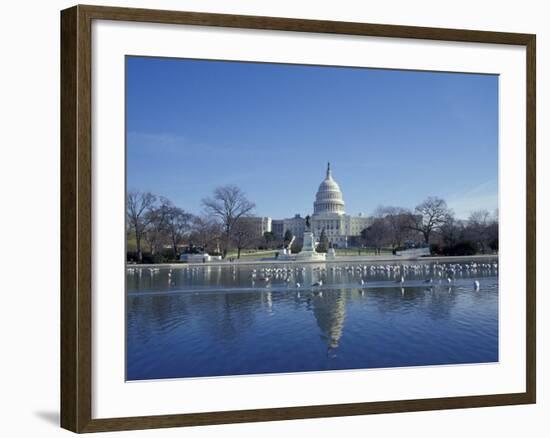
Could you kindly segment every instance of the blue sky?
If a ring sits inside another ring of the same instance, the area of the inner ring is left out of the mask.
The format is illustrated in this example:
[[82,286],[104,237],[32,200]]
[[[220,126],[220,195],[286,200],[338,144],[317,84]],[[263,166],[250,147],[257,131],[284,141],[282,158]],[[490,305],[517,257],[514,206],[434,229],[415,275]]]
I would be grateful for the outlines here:
[[231,184],[239,186],[256,205],[255,214],[279,218],[311,213],[315,194],[325,172],[327,160],[331,162],[334,178],[342,188],[347,214],[372,213],[380,204],[412,208],[428,196],[442,196],[458,217],[466,218],[470,211],[483,208],[493,212],[498,206],[498,76],[487,75],[328,67],[136,57],[128,57],[126,74],[127,184],[129,190],[149,191],[169,198],[177,205],[195,214],[201,213],[201,199],[208,196],[217,186]]

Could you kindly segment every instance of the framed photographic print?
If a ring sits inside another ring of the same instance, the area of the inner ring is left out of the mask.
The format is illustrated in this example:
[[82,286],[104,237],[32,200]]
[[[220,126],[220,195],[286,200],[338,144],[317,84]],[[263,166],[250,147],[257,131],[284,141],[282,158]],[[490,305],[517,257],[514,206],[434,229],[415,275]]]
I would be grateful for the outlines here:
[[535,35],[282,18],[85,6],[76,6],[61,12],[61,266],[61,425],[75,433],[535,403]]

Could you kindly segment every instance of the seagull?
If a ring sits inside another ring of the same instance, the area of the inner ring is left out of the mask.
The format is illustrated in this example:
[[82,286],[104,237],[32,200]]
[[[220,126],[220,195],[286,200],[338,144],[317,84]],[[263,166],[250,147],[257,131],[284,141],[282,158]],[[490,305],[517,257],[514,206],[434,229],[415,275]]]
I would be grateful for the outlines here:
[[425,279],[424,283],[433,283],[433,279],[431,278],[426,280]]
[[312,283],[312,287],[318,287],[323,285],[323,281],[321,280],[319,280],[319,281],[313,284]]
[[475,290],[479,290],[480,286],[480,284],[478,280],[475,280],[474,283],[474,288]]
[[405,281],[404,276],[401,276],[400,280],[397,280],[396,283],[398,283],[403,284]]

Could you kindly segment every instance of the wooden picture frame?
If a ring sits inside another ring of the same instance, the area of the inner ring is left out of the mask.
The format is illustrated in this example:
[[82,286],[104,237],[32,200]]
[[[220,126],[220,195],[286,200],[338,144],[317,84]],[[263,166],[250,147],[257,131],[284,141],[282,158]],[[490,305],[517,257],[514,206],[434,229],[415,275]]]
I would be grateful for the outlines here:
[[[535,135],[536,81],[535,77],[536,35],[526,34],[311,20],[283,18],[88,6],[76,6],[61,12],[61,427],[76,432],[89,432],[280,420],[372,414],[536,403],[536,297],[535,272],[536,266]],[[527,169],[526,218],[527,222],[526,311],[526,392],[519,393],[309,406],[232,411],[98,419],[92,419],[92,211],[92,187],[91,124],[92,108],[91,73],[92,67],[91,32],[93,20],[107,20],[302,32],[482,43],[525,46],[526,50],[526,137]]]

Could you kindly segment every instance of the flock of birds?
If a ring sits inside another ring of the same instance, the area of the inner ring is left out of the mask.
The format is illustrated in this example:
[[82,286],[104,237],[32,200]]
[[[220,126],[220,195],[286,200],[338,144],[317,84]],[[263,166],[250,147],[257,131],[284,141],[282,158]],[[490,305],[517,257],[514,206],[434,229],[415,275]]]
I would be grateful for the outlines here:
[[[423,282],[431,288],[435,284],[442,284],[446,283],[450,286],[454,283],[457,276],[465,275],[474,275],[481,271],[490,271],[498,274],[498,262],[443,263],[435,262],[434,263],[410,264],[354,264],[305,267],[304,265],[296,266],[280,266],[256,268],[250,271],[249,280],[254,287],[257,283],[263,284],[267,287],[273,280],[282,281],[297,288],[301,288],[300,278],[306,278],[308,269],[319,279],[308,286],[312,288],[320,288],[329,275],[333,277],[344,274],[352,277],[359,287],[366,287],[368,276],[385,276],[402,286],[406,284],[406,278],[415,277],[428,277]],[[153,277],[162,270],[157,267],[127,267],[127,274],[142,276],[143,272],[147,272]],[[203,271],[203,266],[184,266],[178,269],[194,274]],[[168,268],[168,282],[172,283],[173,268]],[[473,288],[478,291],[481,283],[477,280],[473,280]],[[232,265],[232,275],[235,280],[237,276],[237,267]]]

